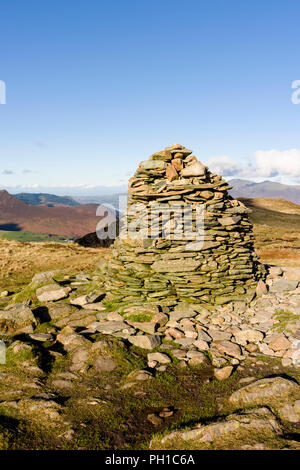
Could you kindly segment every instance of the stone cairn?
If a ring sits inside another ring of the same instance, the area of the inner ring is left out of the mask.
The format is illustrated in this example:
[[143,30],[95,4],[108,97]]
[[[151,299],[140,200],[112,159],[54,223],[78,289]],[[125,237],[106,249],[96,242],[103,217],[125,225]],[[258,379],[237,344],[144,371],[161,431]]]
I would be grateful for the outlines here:
[[[265,276],[264,266],[260,264],[254,250],[254,238],[248,216],[249,210],[239,201],[232,198],[227,191],[232,188],[219,176],[214,174],[195,157],[192,152],[181,145],[176,144],[150,156],[148,160],[142,161],[134,176],[129,181],[129,196],[125,218],[119,235],[112,246],[111,253],[106,269],[106,278],[107,300],[123,305],[142,305],[146,303],[155,303],[164,307],[171,307],[183,301],[206,305],[220,305],[235,301],[244,301],[248,303],[253,299],[258,281]],[[191,216],[182,231],[182,210],[189,206]],[[200,233],[196,222],[202,213],[203,229]],[[151,220],[151,230],[155,230],[155,236],[151,238],[149,228]],[[164,214],[170,214],[167,223]]]

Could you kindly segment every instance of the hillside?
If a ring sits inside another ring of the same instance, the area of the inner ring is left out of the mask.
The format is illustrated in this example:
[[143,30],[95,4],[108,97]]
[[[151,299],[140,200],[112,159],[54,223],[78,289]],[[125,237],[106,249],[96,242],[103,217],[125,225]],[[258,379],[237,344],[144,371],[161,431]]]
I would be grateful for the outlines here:
[[59,196],[51,194],[45,193],[36,193],[38,194],[30,193],[19,193],[12,196],[30,205],[55,205],[78,206],[79,202],[76,201],[72,198],[68,196]]
[[249,216],[254,226],[254,231],[256,239],[256,249],[262,261],[271,264],[273,263],[288,266],[300,266],[300,206],[280,198],[276,198],[272,199],[268,198],[239,198],[252,212]]
[[288,200],[297,204],[300,204],[300,186],[296,185],[288,185],[270,181],[265,181],[260,183],[256,183],[252,181],[248,180],[237,179],[233,179],[228,182],[234,187],[229,193],[235,198],[243,197],[248,198],[280,198]]
[[237,198],[240,200],[249,208],[253,211],[249,216],[253,224],[265,225],[279,229],[283,228],[287,230],[300,230],[300,206],[294,203],[278,198],[270,199],[272,198]]
[[66,206],[55,206],[51,207],[47,206],[30,205],[12,196],[6,191],[2,190],[0,193],[0,230],[13,231],[20,231],[62,235],[66,235],[74,237],[81,236],[94,231],[100,219],[96,214],[96,210],[99,205],[93,204],[79,205],[74,207]]
[[238,198],[245,204],[249,207],[256,210],[261,209],[271,210],[282,213],[289,214],[300,215],[300,205],[294,203],[290,201],[286,200],[282,198],[261,198],[258,197],[254,198]]

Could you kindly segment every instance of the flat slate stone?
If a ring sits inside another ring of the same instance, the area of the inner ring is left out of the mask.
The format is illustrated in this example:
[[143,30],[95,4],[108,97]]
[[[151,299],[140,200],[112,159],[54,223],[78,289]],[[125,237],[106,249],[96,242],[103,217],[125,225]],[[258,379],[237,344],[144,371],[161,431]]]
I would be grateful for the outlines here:
[[104,334],[111,334],[115,332],[121,331],[129,327],[127,323],[119,321],[108,321],[104,322],[96,322],[90,326],[95,328],[95,330]]
[[143,349],[149,349],[149,350],[153,349],[161,344],[161,340],[159,336],[157,335],[138,335],[136,336],[130,336],[128,339],[130,343],[134,345]]
[[72,289],[68,287],[63,287],[57,284],[50,284],[45,286],[44,286],[36,290],[36,295],[39,301],[42,302],[55,301],[63,299],[67,297],[68,297],[69,293]]
[[278,279],[274,279],[272,284],[270,287],[270,292],[277,292],[281,293],[294,290],[296,289],[299,283],[299,281],[295,280],[288,280],[280,278]]
[[161,272],[188,272],[196,270],[201,264],[201,262],[196,260],[188,259],[178,259],[180,260],[161,261],[157,261],[153,263],[151,267],[152,267],[153,271],[160,273]]

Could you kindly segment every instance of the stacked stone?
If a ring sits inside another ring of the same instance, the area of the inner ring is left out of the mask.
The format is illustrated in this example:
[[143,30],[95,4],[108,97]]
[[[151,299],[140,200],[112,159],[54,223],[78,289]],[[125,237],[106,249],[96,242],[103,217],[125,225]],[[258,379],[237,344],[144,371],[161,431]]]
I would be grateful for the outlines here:
[[[259,263],[253,247],[254,238],[248,216],[249,210],[239,201],[228,195],[229,185],[222,177],[214,174],[195,157],[192,152],[181,145],[176,144],[150,156],[148,160],[141,162],[134,176],[129,181],[129,198],[125,215],[128,225],[121,225],[120,234],[113,245],[106,273],[107,300],[126,304],[139,305],[150,302],[154,302],[163,306],[175,306],[180,300],[200,304],[223,304],[231,301],[242,300],[249,302],[253,298],[258,280],[264,276],[264,267]],[[182,210],[188,203],[192,211],[192,216],[182,235]],[[204,217],[204,230],[202,234],[198,233],[197,218],[201,211]],[[165,222],[161,210],[162,206],[171,216],[171,220]],[[134,222],[139,229],[138,236],[132,228],[125,234],[125,228],[131,227]],[[149,225],[151,216],[151,230],[156,229],[156,235],[151,239]]]

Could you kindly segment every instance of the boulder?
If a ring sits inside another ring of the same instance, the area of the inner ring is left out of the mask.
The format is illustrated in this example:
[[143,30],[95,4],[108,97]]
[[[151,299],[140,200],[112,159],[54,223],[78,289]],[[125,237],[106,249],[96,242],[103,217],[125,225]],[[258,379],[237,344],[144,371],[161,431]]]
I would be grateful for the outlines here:
[[246,342],[252,343],[256,343],[262,341],[264,337],[264,334],[260,331],[259,330],[246,328],[242,330],[236,331],[234,335],[236,340],[239,344],[245,345],[248,343]]
[[53,270],[45,272],[35,274],[33,277],[31,282],[34,284],[43,284],[47,282],[53,281],[53,277],[59,274],[63,273],[63,271],[59,270]]
[[158,352],[154,353],[151,353],[147,354],[147,358],[148,362],[152,362],[153,361],[157,362],[161,364],[167,364],[171,363],[171,361],[170,357],[166,354]]
[[300,386],[292,380],[288,380],[281,377],[275,377],[271,378],[265,378],[252,383],[232,393],[228,401],[233,404],[238,404],[250,406],[259,404],[263,405],[267,405],[275,401],[285,399],[290,395],[300,393]]
[[256,295],[259,296],[266,295],[268,291],[267,287],[264,281],[260,280],[257,285],[256,290]]
[[258,408],[239,414],[232,414],[226,417],[224,421],[209,424],[204,426],[199,424],[197,428],[183,431],[176,431],[166,435],[161,440],[162,445],[171,440],[193,441],[205,443],[210,443],[215,441],[216,439],[225,438],[234,432],[236,433],[240,431],[269,431],[275,434],[279,434],[281,431],[280,427],[277,422],[274,414],[266,408]]
[[98,356],[95,361],[94,364],[94,368],[99,372],[110,372],[114,370],[117,366],[116,363],[113,358],[105,356]]
[[203,176],[206,174],[206,168],[201,162],[197,161],[196,162],[190,165],[185,167],[180,173],[182,177],[191,177],[196,176],[194,177]]
[[224,366],[226,367],[215,369],[214,370],[214,377],[218,380],[220,381],[225,380],[231,376],[233,370],[233,366]]
[[234,357],[240,357],[242,353],[241,349],[239,345],[231,342],[232,341],[223,340],[225,341],[217,341],[214,343],[216,347],[220,352],[228,355]]
[[287,403],[282,406],[277,408],[277,411],[281,419],[290,423],[300,423],[300,399],[290,403]]
[[37,289],[36,291],[36,295],[39,301],[42,302],[47,302],[60,300],[65,298],[68,297],[69,293],[72,289],[69,287],[65,287],[61,286],[58,284],[49,284],[44,286]]
[[266,342],[268,343],[269,348],[270,348],[274,351],[280,351],[288,349],[291,345],[291,343],[282,332],[277,334],[274,334],[266,338]]
[[14,304],[9,306],[4,310],[0,311],[0,334],[7,335],[13,335],[23,333],[32,333],[37,324],[36,320],[31,310],[27,305],[21,304]]
[[278,278],[273,280],[271,285],[270,288],[270,292],[278,293],[282,293],[292,291],[296,289],[300,281],[296,280],[287,280],[282,278]]

